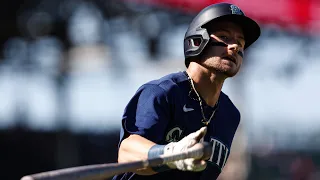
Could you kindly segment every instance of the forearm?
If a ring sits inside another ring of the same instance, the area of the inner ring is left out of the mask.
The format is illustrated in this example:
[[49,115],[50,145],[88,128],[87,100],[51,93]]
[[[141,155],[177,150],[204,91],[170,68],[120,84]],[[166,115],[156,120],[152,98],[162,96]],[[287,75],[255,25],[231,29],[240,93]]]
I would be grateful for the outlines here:
[[[148,153],[149,151],[152,146],[156,145],[155,143],[145,138],[138,135],[130,135],[130,136],[123,140],[120,145],[119,151],[118,162],[121,163],[144,160],[148,158]],[[151,175],[156,173],[150,168],[146,168],[144,169],[140,169],[135,172],[136,173],[140,175]]]
[[[166,145],[157,145],[153,142],[149,140],[138,135],[131,135],[122,141],[122,143],[120,144],[118,161],[121,163],[128,162],[143,160],[161,155],[169,155],[185,151],[191,148],[198,143],[205,136],[207,129],[206,127],[203,127],[197,131],[190,134],[179,141],[170,143]],[[156,167],[137,170],[136,173],[142,175],[151,175],[160,172],[166,171],[172,169],[178,169],[184,171],[203,171],[206,167],[206,163],[203,159],[199,161],[198,159],[191,158],[187,158],[187,159],[169,162],[162,166]]]

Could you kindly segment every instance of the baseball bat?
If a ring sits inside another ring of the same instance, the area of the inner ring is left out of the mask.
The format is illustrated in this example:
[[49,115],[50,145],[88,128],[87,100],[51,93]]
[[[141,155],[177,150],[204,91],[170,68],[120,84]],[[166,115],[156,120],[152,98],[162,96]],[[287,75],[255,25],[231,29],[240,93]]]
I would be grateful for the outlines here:
[[120,174],[127,172],[133,172],[139,169],[156,166],[179,160],[190,158],[201,159],[207,159],[211,156],[212,148],[207,142],[203,142],[197,144],[188,150],[183,152],[169,155],[161,155],[160,157],[138,161],[125,163],[114,163],[100,164],[81,166],[61,169],[39,173],[25,176],[20,179],[22,180],[93,180],[104,179],[109,178],[115,175]]

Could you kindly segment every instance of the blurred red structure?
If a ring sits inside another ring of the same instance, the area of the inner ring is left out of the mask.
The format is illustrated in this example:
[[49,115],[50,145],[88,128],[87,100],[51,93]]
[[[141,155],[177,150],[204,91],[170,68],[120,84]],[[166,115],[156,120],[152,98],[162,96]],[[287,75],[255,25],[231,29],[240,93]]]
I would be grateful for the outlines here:
[[270,23],[278,25],[284,28],[290,28],[295,27],[295,29],[299,29],[306,33],[316,33],[320,28],[320,1],[316,0],[282,0],[278,1],[274,0],[230,0],[226,1],[218,0],[196,0],[198,1],[190,0],[125,0],[130,1],[148,4],[158,6],[177,9],[187,13],[197,13],[203,8],[213,3],[224,2],[234,3],[243,9],[246,13],[249,16],[264,24],[270,24]]
[[311,180],[313,173],[315,173],[315,169],[316,169],[315,165],[312,159],[307,157],[297,157],[291,164],[290,170],[291,172],[292,180]]

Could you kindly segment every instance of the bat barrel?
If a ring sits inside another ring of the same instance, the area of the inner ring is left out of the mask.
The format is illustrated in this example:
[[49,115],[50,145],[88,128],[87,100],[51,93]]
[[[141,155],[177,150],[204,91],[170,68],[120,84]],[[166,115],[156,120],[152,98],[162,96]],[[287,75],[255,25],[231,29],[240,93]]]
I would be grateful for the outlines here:
[[108,178],[121,173],[133,171],[135,170],[143,167],[143,162],[139,161],[138,162],[126,163],[120,164],[122,163],[101,164],[76,167],[64,169],[45,172],[26,176],[22,177],[21,180],[91,180]]

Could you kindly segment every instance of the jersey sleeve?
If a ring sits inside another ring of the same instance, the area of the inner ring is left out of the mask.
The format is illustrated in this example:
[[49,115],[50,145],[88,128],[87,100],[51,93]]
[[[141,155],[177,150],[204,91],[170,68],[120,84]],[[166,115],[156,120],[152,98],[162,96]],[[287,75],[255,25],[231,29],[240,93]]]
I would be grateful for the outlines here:
[[157,85],[147,84],[138,89],[136,93],[130,101],[125,109],[124,114],[122,120],[122,126],[120,136],[120,142],[130,134],[137,134],[158,144],[161,141],[168,123],[170,115],[170,109],[167,95],[166,91]]

